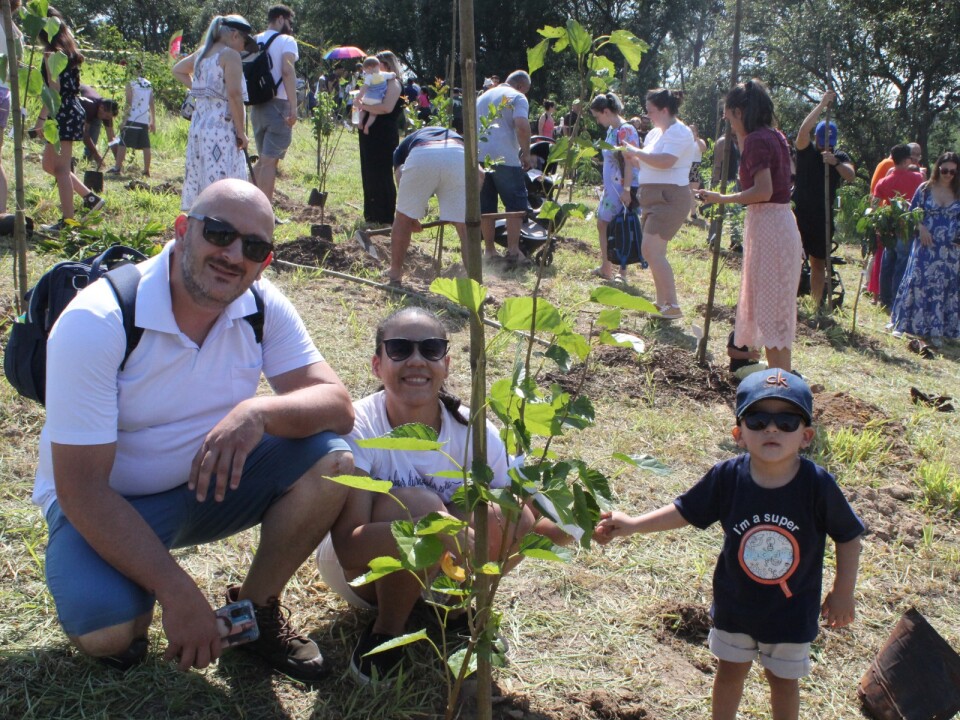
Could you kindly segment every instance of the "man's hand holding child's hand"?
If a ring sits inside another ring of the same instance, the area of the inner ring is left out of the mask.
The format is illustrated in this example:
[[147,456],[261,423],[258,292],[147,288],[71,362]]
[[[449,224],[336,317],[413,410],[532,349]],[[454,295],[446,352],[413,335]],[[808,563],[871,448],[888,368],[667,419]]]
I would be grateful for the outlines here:
[[600,519],[593,533],[593,540],[600,544],[606,544],[616,537],[623,537],[631,534],[635,531],[632,524],[633,518],[623,512],[617,511],[608,511],[602,513]]

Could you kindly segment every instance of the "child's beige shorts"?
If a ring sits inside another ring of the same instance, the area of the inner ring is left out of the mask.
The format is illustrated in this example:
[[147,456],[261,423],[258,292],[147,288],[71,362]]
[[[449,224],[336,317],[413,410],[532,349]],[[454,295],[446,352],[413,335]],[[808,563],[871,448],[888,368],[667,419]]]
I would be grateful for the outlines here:
[[751,662],[758,657],[761,665],[777,677],[784,679],[799,679],[809,674],[811,669],[810,652],[811,643],[759,643],[750,636],[742,633],[732,633],[714,628],[709,631],[708,644],[710,649],[717,658],[730,662],[739,663]]

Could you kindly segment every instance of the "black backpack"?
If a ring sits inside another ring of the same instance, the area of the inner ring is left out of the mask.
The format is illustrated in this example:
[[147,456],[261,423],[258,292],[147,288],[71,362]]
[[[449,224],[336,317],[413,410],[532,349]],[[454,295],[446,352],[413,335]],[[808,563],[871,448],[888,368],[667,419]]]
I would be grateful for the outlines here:
[[[116,244],[98,256],[77,261],[60,262],[45,274],[27,294],[28,310],[13,326],[4,354],[4,372],[7,379],[20,395],[45,404],[46,346],[49,333],[60,314],[80,291],[101,277],[106,277],[118,299],[126,338],[126,346],[123,360],[117,370],[123,370],[127,360],[140,341],[144,329],[134,326],[136,297],[141,274],[134,264],[147,258],[135,249]],[[252,288],[258,311],[243,318],[252,325],[257,343],[262,343],[264,316],[264,305],[262,297],[256,289]]]
[[267,51],[272,42],[281,34],[276,32],[266,43],[258,43],[259,51],[249,54],[243,61],[243,72],[247,87],[248,98],[244,103],[249,106],[262,104],[271,101],[276,95],[276,91],[281,81],[274,82],[272,72],[273,62]]

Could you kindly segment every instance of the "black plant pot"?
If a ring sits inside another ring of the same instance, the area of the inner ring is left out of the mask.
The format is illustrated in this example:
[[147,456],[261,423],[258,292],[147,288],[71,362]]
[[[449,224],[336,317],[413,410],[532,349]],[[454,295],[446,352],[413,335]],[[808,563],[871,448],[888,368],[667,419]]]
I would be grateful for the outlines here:
[[328,195],[327,191],[321,192],[315,188],[313,188],[309,196],[308,203],[311,206],[324,208]]
[[86,170],[84,174],[83,184],[88,187],[92,191],[98,193],[103,191],[104,177],[103,172],[95,170]]
[[313,224],[311,227],[311,235],[325,241],[332,242],[333,238],[332,226],[328,224]]

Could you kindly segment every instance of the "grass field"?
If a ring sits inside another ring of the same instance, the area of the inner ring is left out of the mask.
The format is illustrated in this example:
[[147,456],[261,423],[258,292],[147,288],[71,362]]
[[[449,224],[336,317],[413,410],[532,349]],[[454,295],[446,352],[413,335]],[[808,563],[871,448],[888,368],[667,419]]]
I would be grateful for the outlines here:
[[[960,647],[960,429],[955,416],[911,403],[909,388],[960,395],[960,346],[951,343],[937,359],[921,359],[882,330],[886,320],[869,302],[861,302],[858,332],[849,332],[859,269],[852,248],[842,272],[848,293],[836,327],[824,331],[800,323],[794,366],[824,389],[815,396],[820,426],[812,455],[834,473],[868,525],[857,592],[858,618],[849,629],[823,632],[814,645],[815,670],[801,686],[803,717],[842,720],[861,716],[855,686],[904,610],[915,606],[955,648]],[[334,667],[332,677],[314,690],[268,674],[248,658],[229,655],[215,668],[183,674],[161,660],[164,644],[158,620],[152,626],[150,659],[123,678],[76,654],[63,637],[43,579],[46,524],[29,500],[43,410],[0,384],[0,716],[17,718],[434,718],[443,704],[439,666],[426,651],[415,649],[416,671],[391,691],[360,690],[346,673],[347,658],[368,616],[349,608],[321,584],[310,562],[292,580],[285,599],[297,625],[311,632]],[[494,675],[503,697],[496,704],[496,717],[541,719],[632,718],[692,720],[707,717],[715,663],[705,645],[712,571],[722,534],[715,528],[704,532],[688,529],[577,552],[569,565],[525,562],[503,582],[497,602],[511,648],[508,666]],[[589,460],[610,475],[617,506],[634,513],[663,505],[736,449],[730,438],[733,392],[723,352],[739,281],[737,258],[727,258],[719,276],[718,309],[711,331],[712,374],[692,365],[693,325],[704,325],[696,310],[705,301],[709,267],[704,231],[688,225],[670,249],[686,319],[671,326],[625,313],[624,329],[644,337],[648,350],[638,361],[620,349],[596,354],[586,388],[598,410],[596,427],[562,438],[552,449]],[[358,399],[376,387],[368,367],[375,323],[403,300],[378,289],[306,271],[269,273],[292,299],[326,358]],[[596,310],[588,301],[597,251],[593,221],[572,221],[543,280],[542,291],[584,331]],[[328,265],[375,280],[380,268],[349,239],[362,217],[356,137],[347,134],[328,184],[336,245],[323,251]],[[301,123],[279,180],[278,214],[291,222],[278,228],[278,239],[296,250],[278,256],[301,261],[313,243],[304,239],[318,214],[306,205],[315,159],[309,128]],[[253,530],[222,543],[176,554],[217,605],[225,587],[243,576],[258,538]],[[139,173],[135,170],[107,182],[104,226],[122,232],[156,219],[172,227],[180,197],[124,186]],[[186,122],[163,118],[149,186],[182,183]],[[30,144],[26,175],[28,214],[45,223],[58,218],[53,182],[39,170],[39,145]],[[469,394],[468,332],[452,317],[452,390]],[[536,277],[529,271],[486,278],[494,303],[529,292]],[[1,240],[0,304],[4,339],[13,315],[11,244]],[[411,285],[424,289],[429,279],[435,237],[425,232],[413,246]],[[762,674],[751,672],[739,717],[769,717]],[[645,475],[610,458],[613,452],[650,453],[671,468],[668,476]],[[508,373],[514,357],[513,342],[490,332],[489,381]],[[32,281],[57,258],[31,252],[29,266]],[[651,298],[650,275],[633,272],[635,291]],[[448,235],[442,265],[460,261]],[[12,175],[12,142],[4,146],[4,164]],[[828,550],[826,587],[832,579],[832,553]],[[801,318],[809,321],[811,307],[801,306]]]

